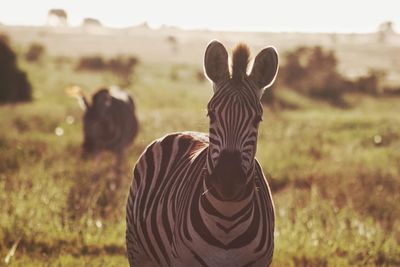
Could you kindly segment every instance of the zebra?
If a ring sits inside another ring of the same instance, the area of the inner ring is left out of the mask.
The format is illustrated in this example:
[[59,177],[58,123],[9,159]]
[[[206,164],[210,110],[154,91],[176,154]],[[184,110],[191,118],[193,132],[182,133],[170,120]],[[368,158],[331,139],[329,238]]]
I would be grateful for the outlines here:
[[259,162],[255,158],[258,129],[263,111],[260,100],[264,89],[272,85],[278,71],[278,56],[274,47],[266,47],[255,58],[251,72],[247,74],[250,53],[247,45],[241,43],[234,49],[232,59],[232,70],[230,75],[227,51],[222,43],[214,39],[207,47],[204,59],[205,74],[212,81],[214,94],[208,104],[208,116],[210,121],[209,134],[195,132],[181,132],[168,134],[150,144],[141,155],[135,165],[126,207],[126,238],[127,254],[130,266],[267,266],[271,264],[273,255],[275,215],[271,193]]

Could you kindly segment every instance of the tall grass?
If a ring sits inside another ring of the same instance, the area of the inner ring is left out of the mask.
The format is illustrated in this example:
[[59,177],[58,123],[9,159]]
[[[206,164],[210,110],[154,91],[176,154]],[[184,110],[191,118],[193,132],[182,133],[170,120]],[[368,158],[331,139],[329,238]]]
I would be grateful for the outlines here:
[[[0,204],[0,257],[1,261],[19,239],[15,255],[11,259],[10,266],[121,266],[128,265],[124,255],[125,203],[134,163],[149,142],[169,132],[186,130],[207,131],[208,125],[205,109],[212,90],[210,84],[198,81],[198,67],[188,65],[178,80],[170,78],[173,65],[139,65],[133,78],[135,82],[128,90],[135,98],[141,129],[136,142],[129,148],[121,177],[114,177],[110,167],[113,157],[106,154],[99,166],[90,160],[85,161],[80,158],[80,144],[82,140],[81,112],[76,102],[65,95],[64,88],[76,83],[90,93],[100,86],[118,82],[118,78],[109,73],[82,73],[74,71],[75,61],[59,63],[46,55],[39,65],[20,62],[21,66],[26,70],[33,85],[34,101],[28,104],[0,106]],[[275,111],[265,108],[264,121],[261,125],[257,155],[271,184],[276,208],[276,228],[274,266],[398,266],[400,262],[400,205],[400,124],[398,99],[384,98],[377,100],[369,96],[348,95],[345,100],[353,105],[349,110],[337,109],[317,100],[306,99],[292,92],[288,93],[277,88],[275,93],[300,104],[294,109]]]

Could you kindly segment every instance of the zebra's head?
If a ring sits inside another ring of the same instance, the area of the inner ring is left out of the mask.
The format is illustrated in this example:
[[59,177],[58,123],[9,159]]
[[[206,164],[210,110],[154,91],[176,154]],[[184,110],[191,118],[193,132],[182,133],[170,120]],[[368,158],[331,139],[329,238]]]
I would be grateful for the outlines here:
[[206,180],[207,186],[214,188],[218,196],[224,200],[235,200],[241,197],[246,192],[245,188],[253,182],[252,175],[253,174],[259,124],[262,119],[263,108],[260,100],[264,90],[273,84],[278,68],[278,56],[276,50],[272,47],[268,47],[262,50],[255,58],[251,71],[247,72],[250,53],[247,46],[240,44],[233,51],[231,72],[228,63],[228,54],[224,46],[219,41],[212,41],[208,46],[205,53],[204,66],[206,75],[212,81],[214,94],[208,104],[208,116],[210,120],[209,135],[210,144],[207,162],[208,176]]

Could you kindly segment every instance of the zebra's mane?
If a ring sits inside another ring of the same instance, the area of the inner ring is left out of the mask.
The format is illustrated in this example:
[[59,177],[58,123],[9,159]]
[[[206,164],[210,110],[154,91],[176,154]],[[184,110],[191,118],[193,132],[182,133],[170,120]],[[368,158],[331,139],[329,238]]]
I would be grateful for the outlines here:
[[250,52],[248,46],[242,43],[239,43],[233,51],[232,62],[232,80],[240,82],[247,74],[247,67],[249,62]]

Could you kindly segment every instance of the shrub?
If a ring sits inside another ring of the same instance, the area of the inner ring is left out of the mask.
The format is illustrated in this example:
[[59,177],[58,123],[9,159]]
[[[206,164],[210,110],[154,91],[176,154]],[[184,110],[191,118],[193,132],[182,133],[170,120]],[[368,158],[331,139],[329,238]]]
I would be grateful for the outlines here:
[[99,71],[104,70],[106,65],[104,59],[100,56],[83,56],[85,57],[81,57],[76,68],[78,69],[76,70],[84,70]]
[[357,92],[378,95],[384,92],[383,84],[386,74],[383,70],[372,69],[365,75],[352,80],[347,79],[337,72],[337,59],[333,51],[324,51],[320,46],[314,47],[300,47],[286,55],[286,63],[281,69],[279,79],[289,88],[294,89],[303,94],[311,96],[326,99],[338,103],[342,103],[342,95],[346,92]]
[[130,83],[130,77],[134,70],[135,66],[139,63],[139,59],[133,56],[118,56],[114,58],[107,60],[104,59],[100,56],[85,56],[80,59],[76,68],[77,70],[98,71],[109,71],[120,77],[122,80],[122,86],[129,85]]
[[106,64],[106,69],[112,72],[121,76],[125,76],[129,75],[137,64],[139,60],[135,57],[128,57],[118,56],[118,57],[110,59]]
[[2,42],[8,45],[9,45],[10,41],[9,37],[8,36],[8,35],[1,33],[0,34],[0,42]]
[[337,59],[333,51],[325,51],[319,46],[314,47],[300,47],[286,55],[286,65],[281,68],[281,79],[285,85],[302,93],[310,96],[325,99],[335,103],[341,103],[342,101],[343,88],[347,81],[337,72]]
[[102,26],[101,22],[97,19],[93,18],[85,18],[82,23],[83,26],[94,26],[98,27]]
[[31,86],[27,78],[26,73],[18,69],[16,60],[16,56],[8,44],[8,40],[0,37],[0,103],[11,103],[31,100]]
[[177,53],[178,51],[178,41],[176,37],[172,35],[169,35],[166,39],[167,42],[171,48],[171,49],[173,53]]
[[32,43],[34,44],[31,44],[25,56],[26,60],[30,62],[36,62],[40,60],[43,55],[45,51],[45,49],[43,45],[36,43]]
[[382,83],[386,75],[386,72],[382,70],[372,69],[370,69],[367,75],[359,77],[355,82],[355,85],[358,91],[365,93],[376,95],[380,94],[383,90],[382,85]]

